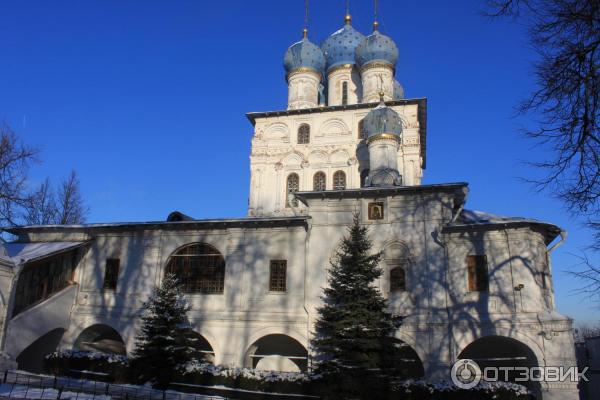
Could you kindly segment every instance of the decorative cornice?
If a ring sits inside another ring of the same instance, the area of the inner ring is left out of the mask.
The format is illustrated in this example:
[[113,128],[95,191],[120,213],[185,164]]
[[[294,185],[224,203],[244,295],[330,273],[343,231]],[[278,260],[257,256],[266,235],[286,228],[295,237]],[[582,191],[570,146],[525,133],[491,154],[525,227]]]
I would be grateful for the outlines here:
[[391,133],[379,133],[381,134],[374,135],[367,138],[367,143],[369,144],[375,141],[382,140],[393,140],[400,144],[401,140],[401,139],[399,135]]
[[361,67],[361,73],[363,73],[368,70],[370,69],[377,68],[388,68],[392,70],[392,76],[395,72],[395,68],[391,63],[384,61],[378,60],[374,60],[376,61],[372,61],[365,64]]
[[349,69],[351,70],[354,65],[355,64],[341,64],[331,68],[327,71],[328,78],[333,73],[339,70],[345,69]]
[[290,81],[288,80],[295,75],[308,73],[314,75],[320,80],[322,76],[321,72],[320,72],[313,68],[309,67],[300,67],[293,70],[289,73],[288,73],[286,77],[286,81]]

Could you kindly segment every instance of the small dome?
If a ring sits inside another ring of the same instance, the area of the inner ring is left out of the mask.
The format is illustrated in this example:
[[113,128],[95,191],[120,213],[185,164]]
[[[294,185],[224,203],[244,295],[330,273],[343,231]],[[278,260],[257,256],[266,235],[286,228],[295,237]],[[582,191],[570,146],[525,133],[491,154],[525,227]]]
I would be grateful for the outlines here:
[[377,29],[373,33],[365,38],[356,49],[355,57],[358,65],[362,66],[370,62],[377,61],[388,63],[393,67],[396,65],[399,57],[399,52],[397,47],[393,40],[389,37],[380,33]]
[[310,68],[319,73],[323,73],[325,66],[325,58],[322,50],[315,44],[310,41],[305,37],[300,41],[295,43],[289,47],[284,56],[284,67],[287,74],[288,74],[299,68]]
[[405,98],[405,94],[403,86],[402,86],[398,80],[394,80],[393,91],[393,96],[394,100],[401,100]]
[[382,134],[393,134],[401,138],[403,127],[402,121],[398,113],[391,108],[387,107],[383,101],[379,105],[369,112],[363,121],[363,127],[366,137],[369,138]]
[[325,55],[328,70],[339,65],[348,64],[355,64],[355,51],[357,47],[364,39],[364,35],[353,28],[348,21],[345,26],[332,34],[322,42],[321,47]]

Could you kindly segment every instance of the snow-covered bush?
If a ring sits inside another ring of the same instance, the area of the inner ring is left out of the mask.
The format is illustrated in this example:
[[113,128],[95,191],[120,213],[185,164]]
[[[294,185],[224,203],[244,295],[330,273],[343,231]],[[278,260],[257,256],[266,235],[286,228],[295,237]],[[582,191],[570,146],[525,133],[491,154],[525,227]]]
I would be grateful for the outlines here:
[[50,354],[45,357],[44,365],[46,372],[56,375],[71,376],[78,377],[85,374],[93,376],[95,380],[99,380],[123,382],[127,381],[127,375],[129,364],[127,356],[98,352],[77,351],[67,350],[62,350]]

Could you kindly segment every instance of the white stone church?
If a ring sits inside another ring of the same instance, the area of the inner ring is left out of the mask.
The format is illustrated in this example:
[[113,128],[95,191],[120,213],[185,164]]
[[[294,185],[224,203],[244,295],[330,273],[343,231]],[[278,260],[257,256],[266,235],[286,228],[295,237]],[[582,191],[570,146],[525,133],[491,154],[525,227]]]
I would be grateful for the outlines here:
[[[565,234],[558,226],[527,218],[499,216],[467,209],[468,183],[420,184],[426,164],[427,99],[405,99],[402,87],[395,79],[398,50],[393,40],[375,28],[367,37],[353,27],[348,15],[343,26],[318,46],[309,40],[306,29],[303,38],[286,50],[284,63],[289,93],[287,110],[251,113],[247,115],[254,128],[250,161],[251,175],[248,216],[242,218],[199,220],[175,211],[164,221],[56,226],[27,226],[5,229],[18,239],[5,245],[0,255],[1,349],[21,369],[40,371],[43,357],[59,348],[125,354],[132,352],[142,304],[168,271],[177,274],[192,305],[190,316],[208,360],[217,364],[264,369],[303,371],[312,368],[310,341],[331,257],[356,212],[368,227],[376,250],[384,253],[384,274],[378,284],[393,313],[407,317],[396,335],[404,344],[403,368],[407,376],[449,380],[451,367],[456,360],[469,357],[483,366],[574,366],[575,362],[571,320],[555,311],[550,253],[564,240]],[[577,399],[577,388],[573,383],[549,384],[544,382],[531,386],[540,399]]]

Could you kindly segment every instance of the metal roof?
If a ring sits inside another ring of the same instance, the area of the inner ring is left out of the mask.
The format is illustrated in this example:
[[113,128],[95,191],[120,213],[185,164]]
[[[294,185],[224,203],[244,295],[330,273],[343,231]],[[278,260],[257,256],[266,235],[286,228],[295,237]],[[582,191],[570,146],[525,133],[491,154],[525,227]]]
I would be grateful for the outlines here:
[[298,225],[311,218],[307,216],[291,216],[289,217],[253,217],[212,219],[196,220],[170,221],[128,222],[104,223],[96,223],[73,225],[44,225],[22,226],[3,228],[4,231],[14,234],[39,231],[52,231],[102,229],[127,229],[131,228],[140,229],[153,229],[157,228],[170,229],[212,228],[224,228],[237,226],[246,227],[261,227],[286,226],[292,224]]

